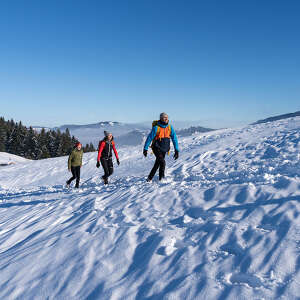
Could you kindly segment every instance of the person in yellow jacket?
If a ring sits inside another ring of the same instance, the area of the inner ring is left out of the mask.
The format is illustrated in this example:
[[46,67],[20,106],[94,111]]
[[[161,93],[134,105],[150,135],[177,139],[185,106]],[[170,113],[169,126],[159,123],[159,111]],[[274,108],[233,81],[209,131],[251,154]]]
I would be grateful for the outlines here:
[[69,187],[71,183],[75,178],[76,180],[75,188],[79,188],[80,176],[80,170],[82,166],[82,162],[83,152],[81,143],[77,142],[75,145],[75,148],[74,148],[69,156],[68,161],[68,170],[72,172],[72,176],[66,183],[68,188]]

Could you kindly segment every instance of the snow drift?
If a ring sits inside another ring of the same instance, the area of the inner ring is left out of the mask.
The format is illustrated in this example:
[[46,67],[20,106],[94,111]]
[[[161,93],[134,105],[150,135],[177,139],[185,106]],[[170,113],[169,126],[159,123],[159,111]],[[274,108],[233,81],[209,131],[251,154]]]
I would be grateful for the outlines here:
[[121,166],[117,167],[108,187],[104,187],[100,178],[103,172],[95,168],[96,153],[85,154],[82,170],[82,184],[80,190],[66,189],[62,186],[68,178],[66,157],[35,161],[28,161],[1,168],[0,181],[0,299],[252,299],[299,299],[300,279],[300,117],[236,129],[222,130],[181,139],[180,144],[181,149],[179,161],[174,161],[171,156],[167,158],[167,182],[147,184],[144,180],[153,164],[153,157],[143,158],[141,147],[119,148]]

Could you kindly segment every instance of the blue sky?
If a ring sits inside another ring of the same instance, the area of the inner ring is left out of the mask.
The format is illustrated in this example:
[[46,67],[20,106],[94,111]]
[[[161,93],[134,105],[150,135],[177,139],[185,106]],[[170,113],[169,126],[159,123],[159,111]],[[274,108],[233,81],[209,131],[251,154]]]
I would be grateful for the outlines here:
[[201,124],[216,127],[235,126],[273,115],[300,110],[300,41],[299,37],[300,21],[300,1],[200,1],[166,1],[162,0],[110,1],[81,1],[71,0],[49,1],[13,0],[0,2],[0,115],[22,121],[27,125],[52,126],[66,124],[84,124],[107,120],[127,122],[139,122],[156,118],[160,111],[167,111],[173,120],[199,120]]

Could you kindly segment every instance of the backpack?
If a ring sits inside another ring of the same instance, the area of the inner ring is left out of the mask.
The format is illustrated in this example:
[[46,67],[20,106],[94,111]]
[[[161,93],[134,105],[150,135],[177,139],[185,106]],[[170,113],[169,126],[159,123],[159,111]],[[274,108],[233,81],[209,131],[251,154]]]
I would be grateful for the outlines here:
[[[151,149],[153,148],[153,144],[157,136],[159,136],[161,128],[158,123],[160,121],[158,120],[154,120],[152,123],[152,128],[156,126],[157,126],[157,131],[156,136],[153,140],[150,147]],[[166,127],[168,128],[170,133],[171,133],[171,126],[170,124]],[[168,156],[170,152],[169,150],[168,154]],[[153,154],[153,149],[152,152]]]
[[[158,126],[157,132],[156,135],[158,136],[160,132],[161,128],[158,124],[159,120],[154,120],[152,123],[152,128],[156,126]],[[166,127],[168,128],[170,133],[171,133],[171,125],[170,124]]]

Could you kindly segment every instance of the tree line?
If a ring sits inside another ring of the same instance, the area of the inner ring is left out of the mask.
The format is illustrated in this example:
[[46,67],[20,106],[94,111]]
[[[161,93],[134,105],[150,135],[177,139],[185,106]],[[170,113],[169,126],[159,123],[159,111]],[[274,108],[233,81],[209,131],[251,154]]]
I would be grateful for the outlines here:
[[[78,140],[73,136],[71,136],[68,127],[63,133],[59,129],[55,130],[45,130],[43,127],[39,132],[30,127],[28,128],[21,123],[23,122],[14,122],[14,120],[10,120],[6,121],[3,117],[0,117],[0,152],[6,152],[34,160],[69,155]],[[90,152],[95,151],[95,149],[92,143],[91,143],[82,148],[84,152]]]

